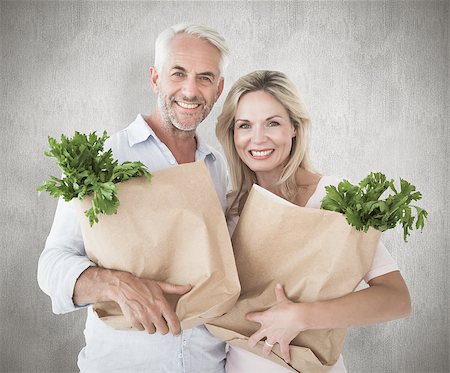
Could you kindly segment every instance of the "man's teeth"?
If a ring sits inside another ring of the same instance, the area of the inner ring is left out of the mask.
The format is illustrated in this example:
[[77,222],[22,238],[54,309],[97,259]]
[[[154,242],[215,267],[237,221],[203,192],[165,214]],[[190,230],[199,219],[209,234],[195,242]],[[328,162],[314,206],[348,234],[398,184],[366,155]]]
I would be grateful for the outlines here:
[[197,104],[191,104],[183,102],[181,102],[177,101],[177,104],[183,108],[188,109],[192,109],[196,108],[201,104],[195,103]]
[[257,157],[266,156],[272,153],[273,152],[273,148],[272,150],[256,151],[254,150],[250,151],[251,155]]

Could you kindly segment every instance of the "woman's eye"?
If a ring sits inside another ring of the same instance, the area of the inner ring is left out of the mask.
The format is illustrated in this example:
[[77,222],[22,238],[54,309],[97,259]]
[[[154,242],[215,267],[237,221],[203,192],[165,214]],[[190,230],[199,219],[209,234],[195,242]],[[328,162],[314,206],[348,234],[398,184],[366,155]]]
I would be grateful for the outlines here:
[[238,124],[237,127],[237,128],[242,129],[249,129],[250,127],[251,126],[247,123],[240,123],[242,124]]
[[275,127],[280,125],[280,123],[275,121],[273,121],[269,123],[269,127]]

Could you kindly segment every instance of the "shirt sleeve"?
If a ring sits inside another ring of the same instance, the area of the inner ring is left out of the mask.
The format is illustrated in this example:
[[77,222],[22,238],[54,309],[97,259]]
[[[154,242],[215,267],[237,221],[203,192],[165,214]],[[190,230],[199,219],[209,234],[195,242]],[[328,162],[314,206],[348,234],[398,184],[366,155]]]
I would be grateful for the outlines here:
[[39,258],[37,276],[38,283],[43,292],[50,296],[52,304],[52,309],[55,314],[60,314],[70,312],[83,307],[75,305],[72,300],[75,283],[82,272],[90,266],[96,265],[88,259],[85,252],[80,226],[76,209],[74,205],[74,201],[66,202],[59,198],[52,227],[46,242],[45,247]]
[[399,270],[397,264],[392,257],[386,248],[384,244],[380,240],[376,249],[373,261],[369,272],[365,275],[364,280],[367,283],[374,278],[391,272]]

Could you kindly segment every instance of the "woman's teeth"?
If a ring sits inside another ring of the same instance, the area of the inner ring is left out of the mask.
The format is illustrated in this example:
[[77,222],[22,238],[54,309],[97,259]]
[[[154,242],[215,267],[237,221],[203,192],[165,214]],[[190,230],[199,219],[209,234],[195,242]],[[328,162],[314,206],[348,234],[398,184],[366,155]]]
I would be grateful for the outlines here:
[[260,157],[269,155],[274,151],[273,149],[271,150],[258,151],[252,150],[250,151],[251,155],[255,157]]

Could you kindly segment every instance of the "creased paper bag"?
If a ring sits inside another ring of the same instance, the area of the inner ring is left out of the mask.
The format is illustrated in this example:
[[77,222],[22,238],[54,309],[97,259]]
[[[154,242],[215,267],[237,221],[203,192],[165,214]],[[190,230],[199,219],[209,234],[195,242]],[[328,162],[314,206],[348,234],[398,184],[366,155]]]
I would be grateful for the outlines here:
[[[276,303],[274,288],[277,282],[283,284],[288,297],[294,302],[307,302],[331,299],[345,295],[353,291],[370,268],[379,239],[380,233],[372,228],[366,233],[356,230],[347,223],[344,215],[334,212],[296,206],[274,195],[258,186],[254,185],[249,194],[232,239],[238,271],[242,289],[240,297],[234,307],[225,315],[209,323],[207,327],[211,333],[233,345],[243,348],[257,354],[262,354],[262,341],[253,350],[248,344],[248,337],[259,329],[260,324],[244,320],[248,312],[266,310]],[[304,373],[315,372],[327,372],[337,360],[342,349],[346,333],[345,329],[329,329],[303,331],[291,342],[290,351],[291,361],[289,366],[282,359],[278,344],[275,344],[269,359],[291,370]]]
[[[127,181],[117,184],[120,204],[117,215],[101,215],[98,222],[91,227],[83,212],[90,207],[91,200],[86,198],[78,204],[82,231],[86,252],[89,258],[101,267],[132,272],[135,276],[170,282],[174,284],[192,284],[194,289],[182,296],[168,296],[169,300],[175,308],[183,329],[194,327],[223,314],[233,306],[239,295],[240,287],[230,239],[223,212],[214,187],[204,162],[194,162],[154,172],[151,183],[144,177],[133,178]],[[132,329],[131,324],[127,322],[116,302],[102,302],[94,305],[94,309],[101,319],[115,329]]]

